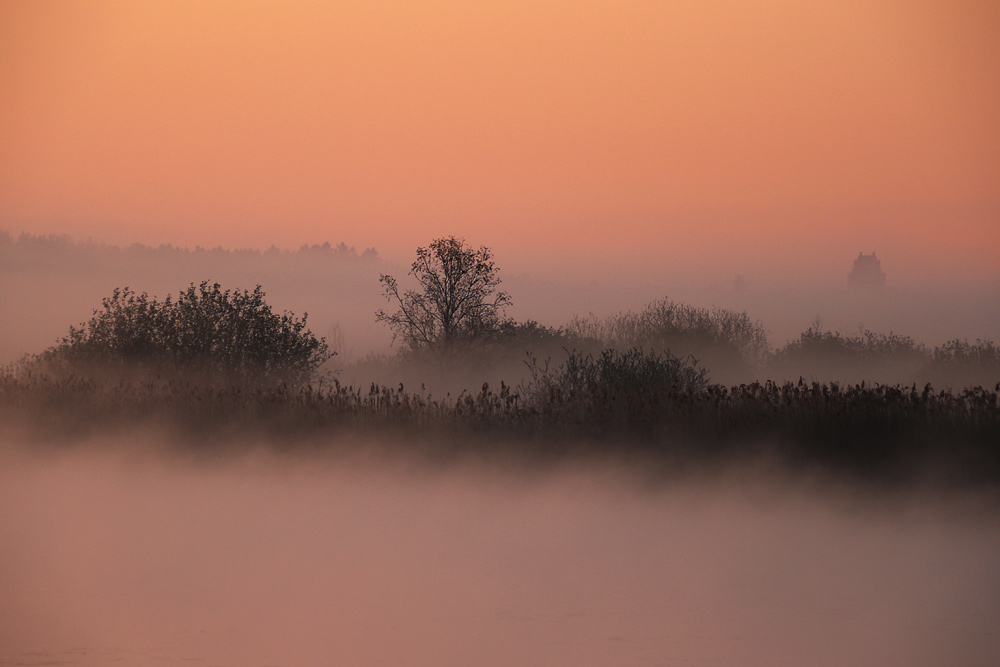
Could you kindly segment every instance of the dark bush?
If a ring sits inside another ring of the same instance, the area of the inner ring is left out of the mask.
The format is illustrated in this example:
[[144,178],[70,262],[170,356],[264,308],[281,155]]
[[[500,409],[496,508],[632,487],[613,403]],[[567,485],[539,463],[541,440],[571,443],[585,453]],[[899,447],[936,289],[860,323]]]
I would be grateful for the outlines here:
[[34,363],[46,370],[83,374],[139,375],[180,374],[210,381],[299,384],[307,381],[315,370],[332,356],[324,339],[317,339],[306,327],[306,315],[300,319],[289,313],[275,314],[265,300],[265,293],[259,285],[253,290],[222,290],[219,284],[202,283],[196,287],[193,283],[174,300],[170,295],[163,302],[144,293],[138,294],[128,288],[114,290],[89,321],[75,327],[55,346],[38,357]]
[[680,359],[666,353],[660,354],[633,348],[623,352],[607,348],[597,356],[576,352],[569,353],[567,361],[551,371],[547,363],[540,365],[528,355],[532,378],[523,384],[521,392],[527,404],[539,414],[555,421],[566,420],[576,424],[588,424],[598,431],[628,427],[643,428],[656,422],[663,410],[674,402],[675,397],[700,391],[707,386],[707,371],[698,367],[692,358]]
[[345,365],[337,375],[343,382],[362,385],[372,382],[393,386],[400,384],[438,395],[458,394],[481,386],[484,381],[495,387],[503,382],[509,385],[517,385],[529,376],[524,361],[526,352],[540,359],[565,359],[567,346],[573,344],[562,330],[544,326],[534,321],[520,322],[505,320],[494,331],[475,340],[455,341],[446,349],[402,347],[396,354],[370,354]]
[[853,336],[823,330],[818,326],[812,326],[774,354],[770,368],[772,377],[794,380],[801,376],[811,380],[825,381],[834,380],[856,384],[860,381],[908,384],[916,380],[917,370],[929,359],[930,351],[910,337],[893,333],[885,334],[864,330]]
[[707,370],[698,368],[692,358],[680,359],[667,353],[661,354],[636,348],[622,352],[608,348],[597,356],[573,352],[551,377],[550,381],[565,391],[582,393],[603,390],[614,392],[627,392],[639,390],[699,390],[707,385]]
[[962,387],[979,385],[992,387],[1000,382],[1000,347],[988,340],[977,339],[975,343],[970,343],[966,340],[954,339],[934,348],[930,359],[921,372],[922,379],[940,387]]
[[628,312],[604,318],[575,318],[568,327],[570,334],[579,338],[599,341],[601,345],[621,350],[637,347],[667,350],[675,356],[693,356],[711,371],[716,381],[728,383],[748,380],[755,377],[771,352],[766,332],[761,322],[752,320],[747,313],[718,308],[707,309],[674,302],[666,298],[651,303],[638,313]]

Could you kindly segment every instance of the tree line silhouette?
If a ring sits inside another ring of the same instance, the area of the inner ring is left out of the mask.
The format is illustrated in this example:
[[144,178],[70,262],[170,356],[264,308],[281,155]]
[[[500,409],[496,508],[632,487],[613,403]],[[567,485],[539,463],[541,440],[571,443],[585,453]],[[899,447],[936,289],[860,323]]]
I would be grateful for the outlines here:
[[[515,359],[524,370],[523,380],[444,395],[374,383],[367,388],[343,385],[327,365],[335,353],[307,327],[307,316],[272,311],[263,289],[229,290],[207,280],[161,300],[126,288],[116,289],[86,321],[74,327],[54,346],[5,369],[0,377],[0,413],[7,422],[66,429],[74,433],[108,424],[137,424],[153,416],[182,430],[196,427],[209,434],[221,426],[312,434],[364,428],[381,433],[467,434],[482,438],[541,438],[550,452],[573,447],[573,441],[598,442],[648,455],[702,459],[752,450],[765,439],[788,462],[893,476],[916,462],[936,461],[957,476],[1000,482],[1000,351],[991,341],[952,341],[931,351],[903,335],[863,332],[851,337],[814,326],[779,350],[770,350],[763,326],[743,313],[698,308],[662,299],[639,311],[606,318],[577,318],[559,329],[507,318],[510,296],[500,290],[499,273],[488,248],[474,249],[457,237],[445,237],[419,249],[409,274],[418,287],[406,290],[389,274],[380,278],[389,307],[373,313],[402,343],[395,359],[426,373],[498,359]],[[724,385],[711,381],[712,364],[733,364],[755,371],[803,367],[809,363],[867,366],[902,363],[940,371],[971,368],[992,381],[979,386],[940,391],[927,384],[848,384],[805,380]]]

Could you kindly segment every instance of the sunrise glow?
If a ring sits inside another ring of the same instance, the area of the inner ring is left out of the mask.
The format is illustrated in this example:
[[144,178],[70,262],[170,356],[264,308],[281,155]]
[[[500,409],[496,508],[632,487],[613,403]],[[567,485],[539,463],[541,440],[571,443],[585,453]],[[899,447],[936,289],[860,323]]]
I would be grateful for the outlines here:
[[120,243],[285,247],[328,240],[378,247],[384,256],[402,258],[437,234],[456,233],[495,248],[508,266],[544,272],[545,267],[624,267],[653,274],[667,261],[678,273],[702,268],[763,275],[776,263],[811,276],[837,272],[860,250],[881,250],[891,258],[895,278],[960,274],[970,280],[1000,272],[1000,50],[996,45],[1000,9],[987,2],[644,2],[365,2],[332,3],[5,2],[0,13],[0,224],[11,232],[62,233]]

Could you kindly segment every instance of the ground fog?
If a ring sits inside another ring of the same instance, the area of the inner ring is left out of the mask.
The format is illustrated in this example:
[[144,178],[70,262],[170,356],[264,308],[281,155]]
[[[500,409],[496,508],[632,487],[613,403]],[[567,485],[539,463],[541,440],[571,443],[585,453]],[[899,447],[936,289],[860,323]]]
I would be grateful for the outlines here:
[[253,454],[152,454],[148,437],[134,436],[119,442],[40,450],[6,443],[0,455],[0,665],[184,664],[302,666],[338,664],[447,665],[989,665],[1000,657],[1000,578],[996,569],[1000,530],[994,501],[951,492],[929,498],[917,491],[861,492],[786,478],[779,483],[760,470],[657,482],[616,464],[589,462],[537,469],[382,458],[255,449]]

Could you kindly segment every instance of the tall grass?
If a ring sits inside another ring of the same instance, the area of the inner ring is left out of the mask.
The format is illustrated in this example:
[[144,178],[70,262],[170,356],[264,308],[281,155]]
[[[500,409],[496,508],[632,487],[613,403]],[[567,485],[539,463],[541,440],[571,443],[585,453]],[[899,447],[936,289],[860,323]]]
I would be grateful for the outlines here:
[[[266,437],[281,443],[304,438],[330,443],[356,432],[394,442],[443,442],[474,453],[486,443],[524,448],[548,456],[580,447],[690,461],[728,460],[758,453],[764,446],[787,463],[878,477],[911,476],[935,467],[948,477],[1000,484],[1000,349],[989,341],[953,341],[931,350],[905,336],[864,331],[853,337],[812,327],[778,351],[769,349],[763,327],[744,313],[699,309],[661,299],[638,313],[575,320],[563,329],[508,322],[486,337],[448,348],[448,355],[422,355],[415,350],[363,360],[352,370],[382,375],[369,382],[314,373],[329,354],[325,342],[310,335],[303,320],[270,312],[260,291],[232,293],[204,285],[163,303],[127,291],[115,293],[90,320],[45,354],[0,371],[0,434],[17,432],[46,441],[146,426],[180,435],[183,441],[209,447],[213,441]],[[872,384],[863,380],[895,373],[896,380]],[[949,390],[934,390],[926,378],[941,379]],[[822,382],[823,378],[849,379],[852,373],[858,381]],[[756,380],[770,374],[786,381]]]
[[733,386],[705,385],[694,366],[673,364],[636,351],[599,357],[573,356],[574,363],[520,387],[483,385],[477,392],[438,396],[397,386],[349,387],[336,382],[297,387],[285,384],[270,387],[208,386],[178,380],[106,381],[77,377],[61,378],[6,372],[0,375],[0,431],[47,441],[149,427],[175,435],[197,447],[210,447],[218,441],[268,438],[281,444],[305,440],[337,446],[359,433],[409,449],[418,441],[472,453],[506,447],[540,456],[564,455],[581,450],[615,453],[635,453],[671,461],[704,462],[731,461],[769,451],[789,465],[882,480],[934,474],[951,481],[1000,484],[1000,386],[950,392],[916,387],[764,382]]

